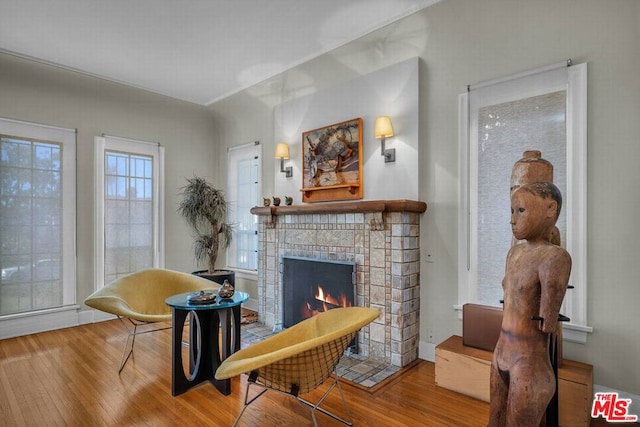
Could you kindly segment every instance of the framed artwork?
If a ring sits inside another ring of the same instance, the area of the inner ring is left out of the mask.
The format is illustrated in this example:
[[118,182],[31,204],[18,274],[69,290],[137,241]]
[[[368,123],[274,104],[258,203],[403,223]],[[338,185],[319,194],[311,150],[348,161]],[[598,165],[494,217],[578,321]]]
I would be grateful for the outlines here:
[[357,118],[308,131],[303,132],[302,137],[303,165],[303,189],[303,202],[313,202],[358,199],[363,199],[362,168],[362,118]]

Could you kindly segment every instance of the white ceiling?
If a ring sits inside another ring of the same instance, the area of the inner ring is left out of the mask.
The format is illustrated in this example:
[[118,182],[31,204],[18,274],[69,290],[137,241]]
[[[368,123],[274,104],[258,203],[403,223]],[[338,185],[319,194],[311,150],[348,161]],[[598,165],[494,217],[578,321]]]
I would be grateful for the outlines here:
[[0,51],[48,63],[203,105],[207,105],[253,85],[432,4],[439,0],[0,0]]

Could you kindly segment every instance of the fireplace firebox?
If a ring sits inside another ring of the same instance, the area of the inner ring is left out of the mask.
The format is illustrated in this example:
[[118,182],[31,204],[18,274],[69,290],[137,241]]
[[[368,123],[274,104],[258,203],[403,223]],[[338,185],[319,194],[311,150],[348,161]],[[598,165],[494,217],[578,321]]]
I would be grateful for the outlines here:
[[283,256],[282,261],[283,308],[283,326],[287,328],[305,319],[333,308],[354,306],[355,298],[355,280],[356,264],[352,262],[346,262],[316,259],[301,257]]

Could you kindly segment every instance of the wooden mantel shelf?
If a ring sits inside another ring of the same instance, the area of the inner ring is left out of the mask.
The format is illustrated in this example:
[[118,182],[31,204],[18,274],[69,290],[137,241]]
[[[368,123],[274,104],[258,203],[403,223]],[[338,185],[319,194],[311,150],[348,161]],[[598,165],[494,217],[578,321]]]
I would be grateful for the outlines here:
[[302,191],[306,199],[303,199],[303,201],[312,201],[312,199],[308,199],[311,197],[311,193],[315,191],[340,190],[344,189],[348,191],[351,195],[355,195],[360,187],[360,183],[353,183],[351,184],[345,184],[329,186],[309,187],[303,188],[299,191]]
[[254,207],[250,210],[252,214],[262,216],[274,216],[315,214],[352,213],[395,212],[424,213],[427,209],[427,204],[419,201],[405,200],[378,200],[376,201],[362,201],[331,203],[309,204],[300,205],[282,206]]

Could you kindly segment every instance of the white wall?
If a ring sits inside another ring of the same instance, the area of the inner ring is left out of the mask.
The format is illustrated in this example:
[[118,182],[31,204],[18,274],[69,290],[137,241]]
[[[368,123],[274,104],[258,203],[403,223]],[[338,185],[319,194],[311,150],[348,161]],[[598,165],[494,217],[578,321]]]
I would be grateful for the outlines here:
[[[285,162],[287,166],[293,166],[293,177],[287,179],[283,173],[275,173],[274,195],[280,195],[283,200],[285,195],[294,196],[294,203],[298,204],[302,202],[302,133],[314,129],[355,118],[363,118],[363,166],[364,200],[401,199],[418,200],[419,194],[418,166],[419,136],[419,104],[418,99],[419,63],[416,57],[335,86],[284,103],[274,108],[274,142],[289,142],[291,160]],[[386,148],[396,148],[396,162],[386,163],[380,153],[380,140],[374,137],[374,120],[379,115],[389,115],[394,129],[394,136],[386,140]],[[279,170],[279,160],[276,160],[276,169]]]

